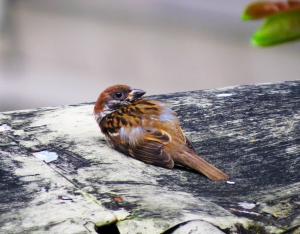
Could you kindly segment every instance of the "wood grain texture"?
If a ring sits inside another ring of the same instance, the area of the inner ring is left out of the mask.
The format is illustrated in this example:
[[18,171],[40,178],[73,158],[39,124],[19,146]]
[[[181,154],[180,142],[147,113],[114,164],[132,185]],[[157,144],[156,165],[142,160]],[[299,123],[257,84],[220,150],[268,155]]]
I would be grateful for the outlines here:
[[[231,183],[214,183],[199,174],[180,168],[169,170],[145,164],[116,152],[108,147],[92,115],[93,104],[83,104],[63,107],[1,113],[0,122],[0,132],[0,233],[42,232],[85,233],[94,232],[94,223],[98,226],[115,222],[120,233],[184,233],[179,230],[191,230],[199,223],[206,222],[212,233],[279,233],[286,231],[298,233],[300,224],[300,93],[300,81],[253,86],[240,86],[221,89],[170,94],[150,97],[169,104],[177,114],[187,135],[198,153],[218,167],[231,175]],[[43,151],[57,153],[58,159],[48,163],[43,162],[32,153]]]

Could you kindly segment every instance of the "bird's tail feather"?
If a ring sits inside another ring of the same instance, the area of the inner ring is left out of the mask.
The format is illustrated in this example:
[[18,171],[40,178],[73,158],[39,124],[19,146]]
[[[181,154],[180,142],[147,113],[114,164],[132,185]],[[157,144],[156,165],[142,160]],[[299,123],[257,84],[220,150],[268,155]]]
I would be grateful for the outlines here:
[[180,152],[181,156],[178,157],[176,161],[182,165],[188,167],[197,171],[203,174],[213,181],[225,181],[229,179],[229,176],[211,164],[209,163],[193,152],[189,150],[190,151],[186,151]]

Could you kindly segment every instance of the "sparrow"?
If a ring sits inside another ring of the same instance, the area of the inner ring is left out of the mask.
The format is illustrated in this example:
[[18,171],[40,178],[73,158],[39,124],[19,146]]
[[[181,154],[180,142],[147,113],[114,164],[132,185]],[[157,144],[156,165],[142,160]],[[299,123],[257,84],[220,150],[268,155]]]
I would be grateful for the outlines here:
[[164,103],[154,100],[148,100],[143,98],[145,91],[138,89],[134,89],[126,85],[115,85],[104,90],[99,96],[94,107],[94,116],[102,132],[105,136],[109,144],[116,150],[143,162],[149,164],[166,168],[171,169],[176,165],[178,165],[192,169],[204,175],[214,181],[224,181],[228,180],[229,176],[199,156],[198,156],[191,143],[183,132],[175,112],[168,108]]

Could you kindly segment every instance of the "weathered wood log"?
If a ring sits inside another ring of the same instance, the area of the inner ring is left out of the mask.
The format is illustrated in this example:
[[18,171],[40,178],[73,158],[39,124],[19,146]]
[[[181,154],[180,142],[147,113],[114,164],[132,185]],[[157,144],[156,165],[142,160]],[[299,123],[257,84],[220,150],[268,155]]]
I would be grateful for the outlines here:
[[300,81],[282,83],[253,86],[241,86],[221,89],[170,94],[151,97],[168,103],[173,110],[177,112],[183,127],[198,153],[218,167],[232,176],[228,183],[215,183],[194,172],[180,168],[169,170],[145,164],[116,152],[108,147],[93,117],[92,110],[93,104],[84,104],[62,107],[0,113],[0,233],[93,233],[95,225],[98,233],[189,233],[287,233],[299,233],[300,227]]

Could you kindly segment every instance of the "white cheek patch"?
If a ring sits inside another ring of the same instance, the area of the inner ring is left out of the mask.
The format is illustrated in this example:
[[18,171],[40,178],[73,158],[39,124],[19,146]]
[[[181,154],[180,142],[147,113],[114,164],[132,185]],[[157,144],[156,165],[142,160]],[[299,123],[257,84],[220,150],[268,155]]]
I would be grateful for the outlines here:
[[175,120],[176,120],[176,116],[174,114],[172,110],[166,108],[162,114],[160,116],[160,121],[165,122],[171,122]]
[[102,112],[98,113],[95,113],[94,116],[96,121],[100,126],[100,123],[103,117]]
[[96,120],[99,125],[100,125],[101,120],[106,116],[111,113],[114,112],[108,108],[106,104],[102,112],[94,113],[95,120]]
[[125,129],[123,126],[120,130],[120,136],[121,140],[127,142],[131,145],[135,145],[136,144],[142,140],[144,135],[144,130],[140,127],[136,127],[129,129],[130,128]]

